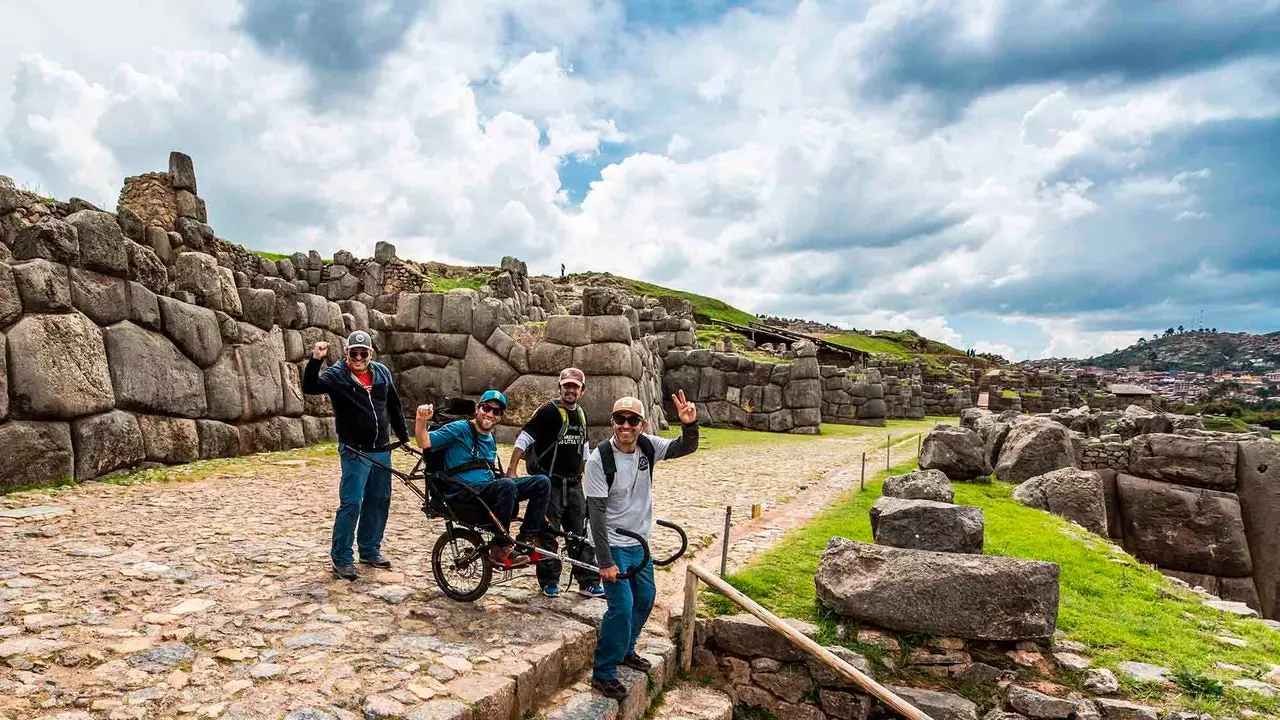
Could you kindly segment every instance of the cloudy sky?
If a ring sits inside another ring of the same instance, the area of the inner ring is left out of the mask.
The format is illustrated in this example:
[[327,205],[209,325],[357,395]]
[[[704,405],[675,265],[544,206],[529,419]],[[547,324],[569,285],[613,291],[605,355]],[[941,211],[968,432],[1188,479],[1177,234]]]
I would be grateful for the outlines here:
[[1264,332],[1280,326],[1280,0],[823,1],[633,0],[132,0],[0,0],[0,173],[57,197],[80,196],[113,208],[123,176],[166,168],[170,149],[190,153],[217,234],[256,249],[371,252],[377,240],[395,241],[403,257],[489,264],[516,254],[536,272],[607,270],[715,296],[752,311],[825,320],[859,328],[912,328],[939,339],[1016,358],[1103,353],[1172,324]]

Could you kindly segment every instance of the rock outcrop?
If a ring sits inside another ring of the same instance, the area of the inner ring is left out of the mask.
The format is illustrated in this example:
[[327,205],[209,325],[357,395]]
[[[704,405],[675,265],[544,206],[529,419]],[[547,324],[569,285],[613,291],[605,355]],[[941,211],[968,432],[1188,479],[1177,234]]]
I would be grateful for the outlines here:
[[969,481],[990,475],[991,468],[987,461],[982,440],[976,431],[944,424],[939,424],[925,436],[922,442],[919,464],[922,469],[934,469],[942,471],[953,481]]
[[1026,480],[1013,491],[1013,498],[1025,505],[1044,510],[1071,520],[1094,533],[1107,537],[1108,520],[1103,480],[1097,472],[1072,468],[1063,468]]

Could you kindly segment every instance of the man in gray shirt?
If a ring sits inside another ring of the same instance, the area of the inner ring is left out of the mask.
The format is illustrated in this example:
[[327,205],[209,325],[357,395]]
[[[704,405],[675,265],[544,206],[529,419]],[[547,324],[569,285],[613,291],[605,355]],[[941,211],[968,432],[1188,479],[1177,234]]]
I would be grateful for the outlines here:
[[[652,468],[657,461],[680,457],[696,451],[699,436],[696,407],[681,392],[671,398],[683,427],[680,439],[670,440],[642,432],[644,406],[636,397],[624,397],[615,402],[611,418],[614,436],[594,449],[587,463],[584,478],[590,529],[608,607],[601,621],[593,665],[592,686],[606,696],[621,701],[628,693],[617,677],[619,663],[647,672],[651,664],[635,652],[635,644],[653,606],[656,592],[652,562],[636,568],[644,553],[638,542],[617,532],[628,529],[649,541],[653,525]],[[619,569],[630,573],[630,577],[618,580]]]

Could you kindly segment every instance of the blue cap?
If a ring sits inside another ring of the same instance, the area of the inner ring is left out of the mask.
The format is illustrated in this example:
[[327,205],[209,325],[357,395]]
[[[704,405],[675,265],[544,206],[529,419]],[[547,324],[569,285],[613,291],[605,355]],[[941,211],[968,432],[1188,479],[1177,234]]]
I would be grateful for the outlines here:
[[505,410],[508,404],[507,399],[503,393],[497,390],[488,390],[482,394],[478,404],[482,404],[488,401],[495,401],[500,403]]

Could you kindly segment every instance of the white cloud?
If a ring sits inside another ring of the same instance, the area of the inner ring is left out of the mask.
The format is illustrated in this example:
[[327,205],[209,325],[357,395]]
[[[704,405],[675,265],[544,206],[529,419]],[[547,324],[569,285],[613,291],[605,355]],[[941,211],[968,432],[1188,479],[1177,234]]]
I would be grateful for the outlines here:
[[1017,353],[1013,347],[1007,344],[984,341],[978,341],[973,344],[973,349],[978,353],[994,354],[1014,362]]

